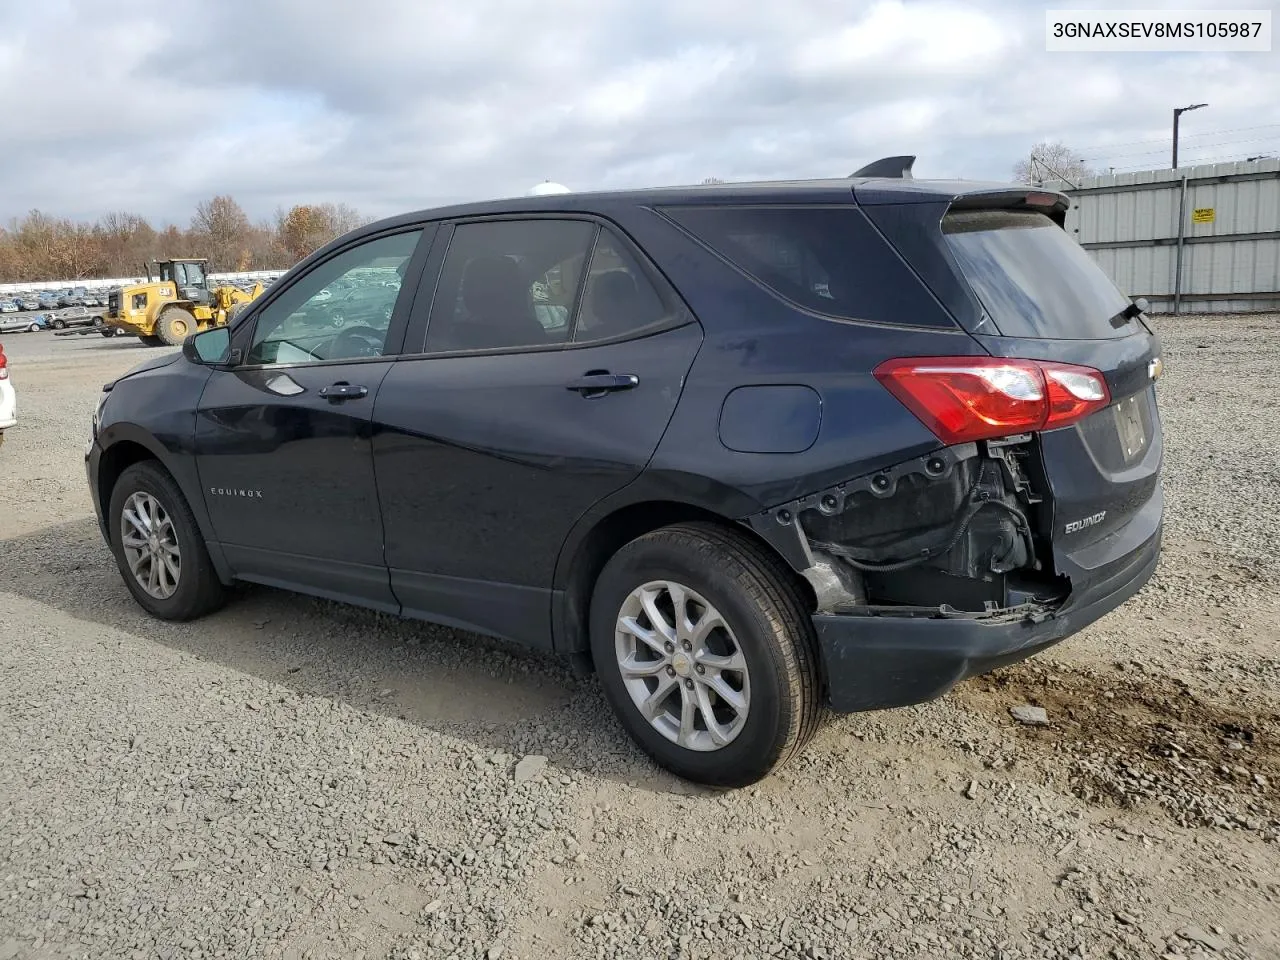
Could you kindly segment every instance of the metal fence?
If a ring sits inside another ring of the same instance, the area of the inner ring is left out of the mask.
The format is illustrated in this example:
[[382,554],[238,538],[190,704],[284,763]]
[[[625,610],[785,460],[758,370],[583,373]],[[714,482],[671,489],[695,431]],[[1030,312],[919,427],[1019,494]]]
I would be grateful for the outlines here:
[[1239,312],[1280,310],[1280,158],[1087,178],[1065,192],[1073,198],[1066,227],[1126,294],[1148,298],[1153,312]]

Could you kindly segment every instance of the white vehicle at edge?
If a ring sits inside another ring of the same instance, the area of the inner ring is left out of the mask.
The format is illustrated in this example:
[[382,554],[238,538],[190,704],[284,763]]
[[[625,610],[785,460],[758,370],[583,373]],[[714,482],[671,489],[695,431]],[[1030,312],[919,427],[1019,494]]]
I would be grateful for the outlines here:
[[3,446],[4,433],[6,429],[16,424],[16,397],[14,389],[9,379],[7,360],[3,348],[3,344],[0,344],[0,446]]

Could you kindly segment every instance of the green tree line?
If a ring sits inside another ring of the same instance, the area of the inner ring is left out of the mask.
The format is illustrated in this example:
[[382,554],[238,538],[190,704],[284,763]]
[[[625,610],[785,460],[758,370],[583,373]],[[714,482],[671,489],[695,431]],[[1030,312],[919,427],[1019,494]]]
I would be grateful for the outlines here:
[[171,224],[157,230],[145,217],[126,212],[109,213],[90,223],[55,217],[36,209],[0,228],[0,282],[36,282],[50,280],[87,280],[139,275],[146,261],[178,257],[206,257],[213,272],[283,269],[368,219],[344,204],[308,204],[279,209],[272,219],[254,224],[231,196],[217,196],[199,203],[186,229]]

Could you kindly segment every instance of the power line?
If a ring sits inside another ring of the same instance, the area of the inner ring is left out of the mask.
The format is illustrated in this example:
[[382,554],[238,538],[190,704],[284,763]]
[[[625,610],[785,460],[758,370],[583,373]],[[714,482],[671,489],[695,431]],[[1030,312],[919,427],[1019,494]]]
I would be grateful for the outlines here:
[[[1185,165],[1188,166],[1241,161],[1265,158],[1265,153],[1252,156],[1243,156],[1237,153],[1227,155],[1223,154],[1188,158]],[[1153,166],[1147,163],[1133,165],[1117,166],[1110,169],[1108,173],[1119,173],[1152,170]],[[1158,166],[1154,169],[1168,169],[1163,166]],[[1277,150],[1280,150],[1280,141],[1277,141]],[[1180,166],[1184,165],[1180,158]]]
[[[1117,148],[1125,148],[1150,144],[1171,144],[1171,135],[1162,138],[1134,141],[1125,141],[1094,145],[1081,148],[1076,148],[1075,152],[1083,154],[1092,151],[1098,151]],[[1199,133],[1181,134],[1179,138],[1180,142],[1185,142],[1190,139],[1213,136],[1231,133],[1246,132],[1280,127],[1280,122],[1256,126],[1203,132]]]
[[[1158,148],[1152,150],[1123,154],[1107,154],[1090,157],[1081,157],[1082,162],[1095,162],[1107,160],[1116,160],[1129,159],[1162,154],[1166,150]],[[1190,147],[1203,149],[1240,144],[1268,142],[1274,141],[1279,134],[1266,137],[1254,138],[1246,138],[1204,143],[1191,144]]]

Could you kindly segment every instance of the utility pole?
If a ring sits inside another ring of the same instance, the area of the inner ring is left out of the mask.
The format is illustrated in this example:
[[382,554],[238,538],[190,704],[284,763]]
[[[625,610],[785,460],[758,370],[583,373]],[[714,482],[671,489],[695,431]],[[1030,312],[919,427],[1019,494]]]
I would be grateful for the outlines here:
[[1178,169],[1178,155],[1179,123],[1180,115],[1185,112],[1202,108],[1208,106],[1204,103],[1200,103],[1173,109],[1173,116],[1172,147],[1172,169]]

